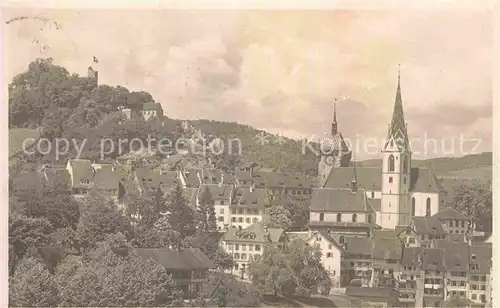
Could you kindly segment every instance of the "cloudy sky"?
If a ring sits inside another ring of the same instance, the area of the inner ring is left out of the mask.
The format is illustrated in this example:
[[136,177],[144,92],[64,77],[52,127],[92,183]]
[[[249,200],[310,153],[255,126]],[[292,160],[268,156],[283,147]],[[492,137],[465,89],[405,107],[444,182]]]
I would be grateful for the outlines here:
[[[399,63],[404,108],[410,136],[415,142],[412,148],[418,157],[433,156],[463,155],[471,152],[492,151],[492,91],[493,21],[490,11],[475,9],[425,9],[297,11],[203,10],[43,10],[11,9],[4,11],[4,19],[20,16],[37,16],[57,21],[61,26],[61,30],[35,19],[12,22],[3,27],[8,59],[4,77],[9,80],[16,74],[25,70],[30,62],[37,57],[52,57],[55,63],[64,66],[71,72],[85,74],[93,56],[97,56],[100,83],[125,86],[132,90],[145,90],[161,103],[167,115],[174,118],[193,119],[203,118],[226,121],[234,121],[295,138],[323,136],[330,128],[334,98],[340,97],[337,106],[339,129],[345,137],[355,142],[369,138],[382,141],[386,135],[394,103]],[[368,150],[362,145],[356,151],[356,159],[378,157],[382,144]],[[429,141],[425,155],[424,138],[437,140],[437,148]],[[460,151],[460,136],[467,140]],[[476,139],[481,141],[476,148]]]

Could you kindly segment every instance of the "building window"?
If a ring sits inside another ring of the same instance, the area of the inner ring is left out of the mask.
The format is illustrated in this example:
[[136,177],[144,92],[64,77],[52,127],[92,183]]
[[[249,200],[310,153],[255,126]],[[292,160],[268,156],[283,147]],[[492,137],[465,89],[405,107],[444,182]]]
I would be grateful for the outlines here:
[[255,251],[260,251],[261,249],[260,245],[257,245],[256,243],[255,247]]
[[394,156],[391,154],[388,159],[388,171],[391,172],[395,170],[395,167]]
[[371,198],[374,198],[375,196],[374,191],[372,191],[371,194]]
[[458,227],[459,227],[459,222],[461,221],[456,220],[455,222],[455,226]]
[[224,205],[224,201],[222,201],[224,200],[220,201],[220,205]]
[[332,244],[329,244],[328,249],[332,249]]
[[357,222],[357,214],[353,214],[352,217],[352,222],[355,222],[353,223]]
[[250,217],[249,219],[248,217],[245,219],[246,223],[251,223]]
[[407,179],[408,178],[404,177],[404,182],[403,180],[404,184],[407,184]]
[[389,183],[393,183],[393,177],[389,177]]
[[341,222],[341,213],[338,213],[337,216],[337,222]]
[[238,220],[238,222],[242,223],[243,222],[243,218],[241,217],[239,217]]
[[223,216],[219,216],[218,219],[219,222],[224,222],[224,217]]
[[430,198],[427,198],[426,203],[426,215],[428,218],[431,214],[431,202]]
[[416,204],[415,199],[416,198],[412,197],[412,216],[415,216],[416,212]]
[[244,253],[241,254],[241,259],[244,260],[246,260],[246,254]]
[[339,240],[339,244],[344,244],[344,236],[340,236]]
[[253,218],[253,223],[257,223],[258,222],[258,218]]
[[333,256],[333,254],[329,252],[327,254],[327,258],[332,258]]
[[324,213],[320,213],[319,217],[319,221],[324,221]]
[[235,259],[239,259],[240,256],[239,253],[235,253],[234,256]]
[[232,217],[231,220],[232,222],[236,222],[236,217]]
[[235,250],[239,250],[239,244],[235,244]]

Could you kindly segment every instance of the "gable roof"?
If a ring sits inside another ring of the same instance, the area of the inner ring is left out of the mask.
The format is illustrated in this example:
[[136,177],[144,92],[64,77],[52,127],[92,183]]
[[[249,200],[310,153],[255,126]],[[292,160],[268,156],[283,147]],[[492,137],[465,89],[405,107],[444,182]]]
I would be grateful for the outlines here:
[[456,209],[451,207],[446,207],[431,217],[434,217],[440,220],[470,220],[469,218],[462,213]]
[[371,256],[372,252],[372,244],[371,239],[367,238],[350,237],[345,239],[345,250],[344,250],[346,254]]
[[266,189],[258,188],[252,190],[249,188],[239,187],[234,189],[233,198],[230,205],[233,207],[241,206],[244,207],[253,207],[262,209],[270,204]]
[[163,266],[167,269],[189,269],[193,270],[198,269],[211,269],[216,267],[214,263],[204,254],[197,248],[191,248],[184,250],[173,250],[161,248],[137,248],[135,250],[138,256],[144,259],[150,259]]
[[435,217],[413,217],[412,224],[413,228],[417,234],[434,235],[446,235],[447,233],[443,228],[443,227],[440,221]]
[[142,110],[156,110],[158,111],[162,109],[162,107],[160,103],[150,102],[146,103],[145,102],[142,106]]
[[372,259],[382,260],[386,260],[388,259],[395,260],[400,260],[402,256],[402,244],[399,238],[395,237],[390,238],[374,238],[372,243],[373,243]]
[[366,196],[365,191],[361,190],[354,192],[349,189],[335,189],[317,188],[313,189],[310,209],[312,211],[347,212],[368,212],[373,213],[374,211],[369,199]]
[[[358,185],[358,187],[369,191],[371,190],[380,191],[381,189],[382,173],[382,169],[378,167],[356,167],[356,178]],[[326,188],[349,188],[351,184],[353,172],[354,167],[340,167],[338,168],[332,168],[332,169],[323,187]]]
[[199,187],[200,185],[200,180],[198,176],[198,172],[200,172],[200,169],[192,168],[187,168],[183,170],[183,174],[186,185],[186,186],[191,187]]
[[208,188],[212,196],[213,201],[214,200],[228,200],[231,198],[231,194],[233,190],[233,186],[231,185],[220,185],[220,186],[216,184],[204,184],[200,186],[200,194],[202,194],[206,187],[207,188]]
[[[415,192],[437,192],[444,191],[439,181],[431,170],[426,168],[414,167],[416,168],[411,168],[410,181],[410,191]],[[356,178],[358,183],[358,187],[368,191],[381,191],[382,175],[382,168],[378,167],[356,167]],[[323,187],[326,188],[350,188],[353,171],[353,167],[340,167],[332,169]]]
[[[266,243],[270,242],[275,243],[279,241],[281,236],[285,234],[283,229],[269,228],[266,229],[264,225],[260,222],[251,225],[244,230],[240,230],[237,228],[230,228],[224,235],[223,239],[227,241],[253,242],[258,243]],[[252,236],[245,238],[241,236],[243,234],[252,234]]]
[[321,230],[317,232],[327,241],[335,246],[339,249],[341,250],[343,249],[341,245],[326,231],[325,230]]
[[273,172],[257,171],[259,172],[254,172],[253,177],[256,182],[256,186],[261,187],[280,187],[303,188],[310,188],[315,187],[314,182],[309,179],[303,174],[295,172]]
[[111,190],[118,190],[118,186],[119,182],[118,173],[108,168],[104,168],[100,169],[97,169],[93,179],[94,184],[93,185],[93,189],[103,189],[108,191]]

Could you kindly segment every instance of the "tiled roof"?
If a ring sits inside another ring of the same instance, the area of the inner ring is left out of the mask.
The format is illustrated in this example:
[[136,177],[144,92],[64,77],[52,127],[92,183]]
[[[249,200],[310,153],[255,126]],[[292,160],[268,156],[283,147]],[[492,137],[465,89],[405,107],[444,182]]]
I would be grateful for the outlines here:
[[472,272],[479,273],[488,273],[491,271],[492,263],[492,245],[488,243],[484,243],[480,244],[473,244],[469,252],[469,256],[472,260],[474,255],[476,259],[475,262],[478,266],[477,270],[473,269]]
[[345,251],[346,253],[354,255],[371,255],[372,253],[372,244],[371,239],[365,238],[350,237],[345,239],[345,247],[346,245]]
[[411,174],[410,191],[415,192],[428,192],[435,193],[440,192],[444,190],[439,181],[432,171],[431,169],[423,168],[411,168]]
[[200,194],[203,193],[204,189],[207,187],[212,195],[212,199],[215,200],[229,200],[231,196],[231,194],[233,190],[233,186],[231,185],[220,185],[220,186],[216,184],[203,184],[200,188]]
[[211,269],[216,267],[211,260],[197,248],[191,248],[184,250],[179,250],[181,251],[159,248],[151,249],[139,248],[134,250],[141,257],[145,259],[151,259],[165,267],[167,269],[189,269],[193,270],[198,269]]
[[[77,159],[73,159],[69,161],[69,162],[72,169],[72,173],[73,177],[72,182],[72,188],[90,188],[92,184],[91,183],[93,179],[94,175],[94,169],[91,164],[90,160]],[[80,183],[84,180],[88,180],[89,184]]]
[[315,187],[315,183],[306,177],[304,174],[291,172],[271,172],[257,171],[259,172],[254,172],[253,176],[256,182],[256,186],[263,187],[280,187],[303,188],[310,188]]
[[241,181],[253,181],[253,178],[249,171],[237,170],[235,172],[235,176],[236,180]]
[[71,188],[71,177],[67,169],[55,168],[48,166],[50,167],[44,168],[44,173],[49,184],[64,183],[68,185],[68,188]]
[[119,173],[115,172],[108,168],[104,168],[100,169],[97,169],[93,180],[94,184],[93,185],[93,189],[103,189],[109,191],[118,191],[119,177],[118,179]]
[[349,189],[333,189],[317,188],[312,191],[311,208],[310,206],[311,211],[341,212],[374,212],[369,199],[366,196],[365,191],[361,190],[354,192]]
[[[435,192],[444,191],[439,181],[430,169],[422,168],[411,168],[410,191],[415,192]],[[381,191],[382,169],[378,167],[356,167],[356,176],[359,188],[361,188],[367,191]],[[353,167],[341,167],[337,168],[333,168],[323,188],[349,188],[351,185],[353,171]]]
[[440,220],[470,220],[468,217],[454,208],[450,207],[446,207],[434,215],[432,216]]
[[435,247],[443,249],[445,258],[444,262],[447,270],[452,271],[462,271],[469,267],[469,247],[468,243],[464,242],[455,242],[448,240],[436,240],[434,243]]
[[217,184],[221,182],[223,180],[224,184],[234,184],[235,180],[233,175],[218,169],[210,169],[206,168],[201,170],[201,175],[203,183],[208,184]]
[[327,232],[323,230],[322,230],[318,232],[325,240],[334,245],[338,248],[342,250],[342,246]]
[[420,264],[418,259],[422,259],[422,269],[427,270],[446,270],[445,259],[445,252],[443,249],[437,248],[409,247],[403,250],[403,259],[402,264],[404,265],[415,266]]
[[339,132],[338,132],[334,135],[330,132],[325,135],[325,136],[320,142],[321,150],[326,154],[330,153],[334,156],[339,156],[337,155],[346,153],[344,154],[350,153],[350,151],[341,133]]
[[372,257],[373,259],[384,260],[389,259],[396,260],[400,260],[402,256],[402,245],[400,239],[396,237],[390,238],[374,238],[372,244],[373,242],[373,248]]
[[446,235],[447,233],[445,232],[441,223],[437,218],[433,217],[414,217],[412,223],[414,229],[417,234],[436,235]]
[[253,207],[257,208],[262,209],[270,204],[266,189],[259,188],[253,189],[253,191],[249,188],[237,187],[239,188],[235,188],[231,205],[233,207],[241,206],[242,207]]
[[[224,240],[229,241],[237,241],[248,242],[265,243],[270,242],[274,243],[278,242],[282,235],[284,235],[284,229],[267,228],[267,233],[264,225],[260,222],[259,222],[249,226],[249,227],[243,230],[239,230],[238,228],[230,228],[224,235]],[[252,235],[245,238],[245,234]]]
[[[368,191],[381,191],[382,169],[377,167],[356,167],[356,176],[358,187]],[[351,184],[353,172],[353,167],[341,167],[337,168],[333,168],[323,188],[349,188]]]

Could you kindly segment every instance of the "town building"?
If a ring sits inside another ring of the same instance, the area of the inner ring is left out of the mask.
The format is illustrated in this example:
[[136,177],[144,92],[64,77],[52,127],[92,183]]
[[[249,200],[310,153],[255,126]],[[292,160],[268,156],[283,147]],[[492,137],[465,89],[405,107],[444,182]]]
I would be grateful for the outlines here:
[[317,231],[312,233],[309,238],[305,240],[306,244],[313,247],[319,248],[321,255],[321,262],[323,266],[328,272],[334,288],[340,288],[341,262],[343,248],[331,235],[324,231]]
[[260,222],[250,225],[247,229],[233,228],[229,228],[222,238],[220,244],[226,252],[232,256],[235,263],[230,272],[245,279],[249,278],[247,268],[249,263],[253,260],[257,261],[261,258],[265,245],[275,245],[279,246],[288,243],[288,238],[283,229],[268,228]]
[[159,248],[149,249],[141,248],[135,250],[139,257],[146,259],[150,259],[163,266],[172,277],[172,278],[183,292],[184,299],[190,299],[199,297],[207,287],[209,270],[216,267],[211,260],[199,250],[195,248],[191,248],[183,250],[175,250]]
[[144,103],[140,112],[144,120],[146,121],[153,117],[159,117],[163,116],[163,109],[160,103],[151,102],[149,103]]

